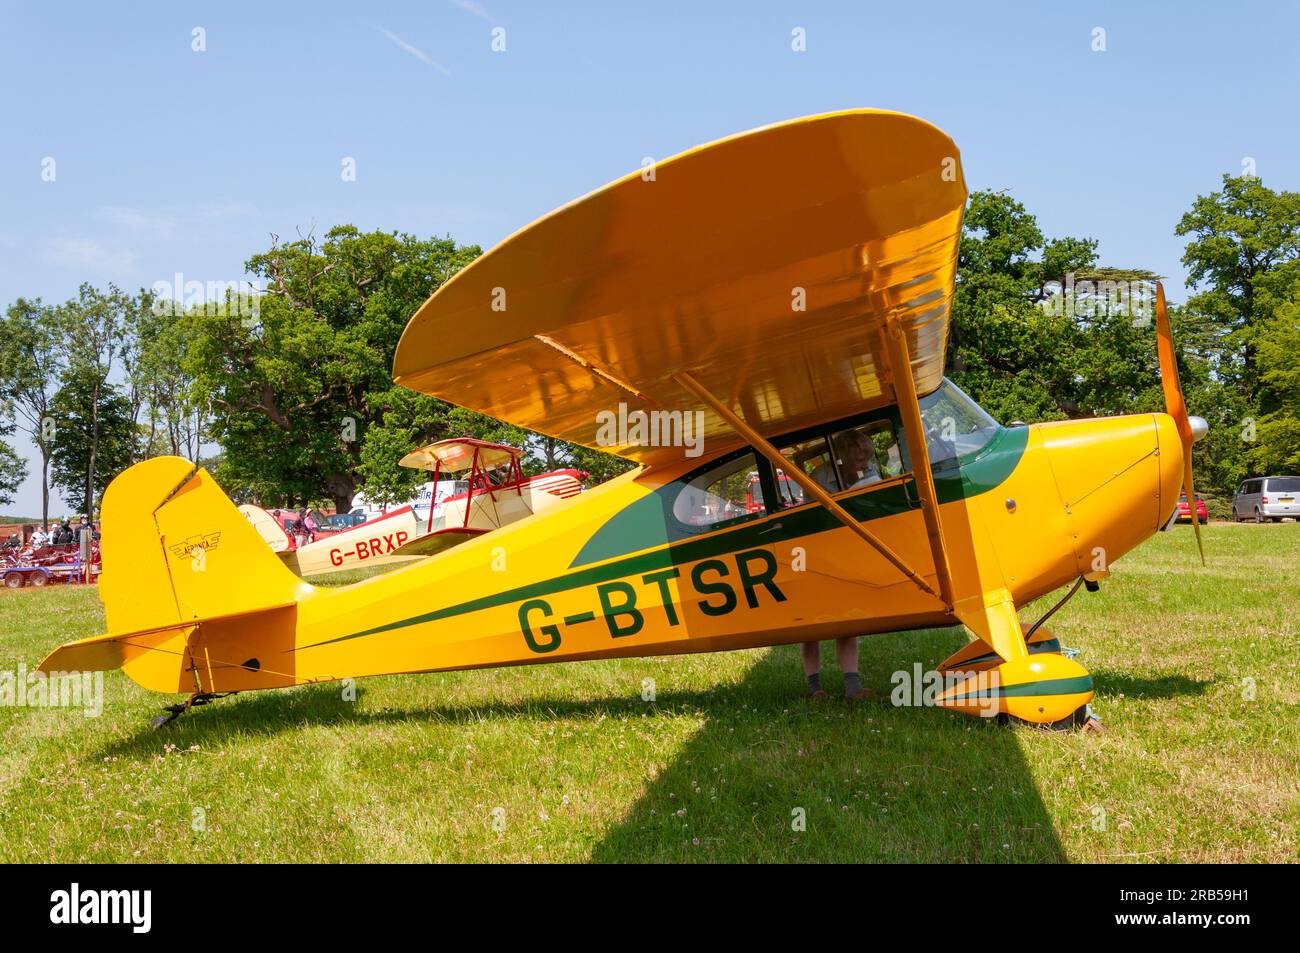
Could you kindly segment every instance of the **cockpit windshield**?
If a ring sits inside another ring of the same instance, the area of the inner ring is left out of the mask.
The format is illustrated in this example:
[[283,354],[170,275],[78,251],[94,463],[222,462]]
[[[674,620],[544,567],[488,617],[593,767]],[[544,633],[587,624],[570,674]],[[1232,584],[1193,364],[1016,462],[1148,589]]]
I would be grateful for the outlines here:
[[984,447],[997,433],[999,425],[985,410],[946,377],[940,387],[918,401],[926,434],[927,446],[932,464],[941,464],[976,452]]

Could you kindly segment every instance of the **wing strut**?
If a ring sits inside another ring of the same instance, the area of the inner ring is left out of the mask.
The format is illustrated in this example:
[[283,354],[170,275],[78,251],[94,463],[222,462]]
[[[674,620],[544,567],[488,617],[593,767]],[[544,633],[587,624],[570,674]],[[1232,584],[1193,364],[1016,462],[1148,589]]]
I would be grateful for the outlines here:
[[681,372],[672,376],[676,381],[706,404],[767,459],[845,525],[875,549],[920,589],[935,598],[943,598],[937,593],[890,548],[870,533],[823,489],[806,475],[800,466],[790,460],[687,372]]
[[904,329],[896,318],[891,318],[886,325],[885,334],[894,384],[895,398],[903,424],[911,459],[911,467],[920,498],[922,512],[933,558],[942,601],[951,609],[954,604],[952,581],[939,514],[939,507],[918,400],[909,352]]

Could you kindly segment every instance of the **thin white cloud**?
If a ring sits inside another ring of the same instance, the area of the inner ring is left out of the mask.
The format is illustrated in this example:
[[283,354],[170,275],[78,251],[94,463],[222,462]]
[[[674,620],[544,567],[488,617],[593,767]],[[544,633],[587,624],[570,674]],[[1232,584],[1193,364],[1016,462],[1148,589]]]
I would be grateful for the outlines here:
[[103,217],[116,226],[135,232],[144,232],[165,238],[173,238],[178,229],[178,222],[171,216],[163,213],[149,212],[126,206],[109,206],[102,210]]
[[449,0],[453,5],[484,20],[491,21],[491,16],[477,0]]
[[44,254],[46,262],[58,266],[105,272],[119,272],[128,269],[136,260],[135,254],[126,248],[111,248],[100,242],[89,239],[53,239],[48,242]]
[[400,48],[436,69],[444,75],[450,75],[450,70],[435,61],[427,54],[388,30],[381,27],[375,28]]
[[208,202],[200,206],[199,213],[207,220],[224,220],[234,218],[253,217],[259,214],[258,208],[249,202],[236,200]]

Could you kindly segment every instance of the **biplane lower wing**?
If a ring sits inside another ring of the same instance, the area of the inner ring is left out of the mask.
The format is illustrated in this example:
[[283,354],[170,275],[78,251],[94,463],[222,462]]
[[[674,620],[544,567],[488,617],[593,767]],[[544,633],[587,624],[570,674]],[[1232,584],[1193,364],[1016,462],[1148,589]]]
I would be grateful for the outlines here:
[[426,534],[408,542],[394,551],[393,555],[404,557],[417,557],[437,554],[491,530],[478,527],[449,527]]

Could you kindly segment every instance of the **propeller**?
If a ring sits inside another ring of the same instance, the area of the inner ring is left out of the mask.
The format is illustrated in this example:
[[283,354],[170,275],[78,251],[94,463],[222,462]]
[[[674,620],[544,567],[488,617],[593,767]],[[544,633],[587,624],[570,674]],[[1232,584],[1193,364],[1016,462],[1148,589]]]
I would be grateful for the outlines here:
[[1206,563],[1195,503],[1192,463],[1192,444],[1208,433],[1208,425],[1204,418],[1189,416],[1177,369],[1176,357],[1162,282],[1156,282],[1156,310],[1159,366],[1167,413],[1173,418],[1182,442],[1184,467],[1183,486],[1202,563]]

